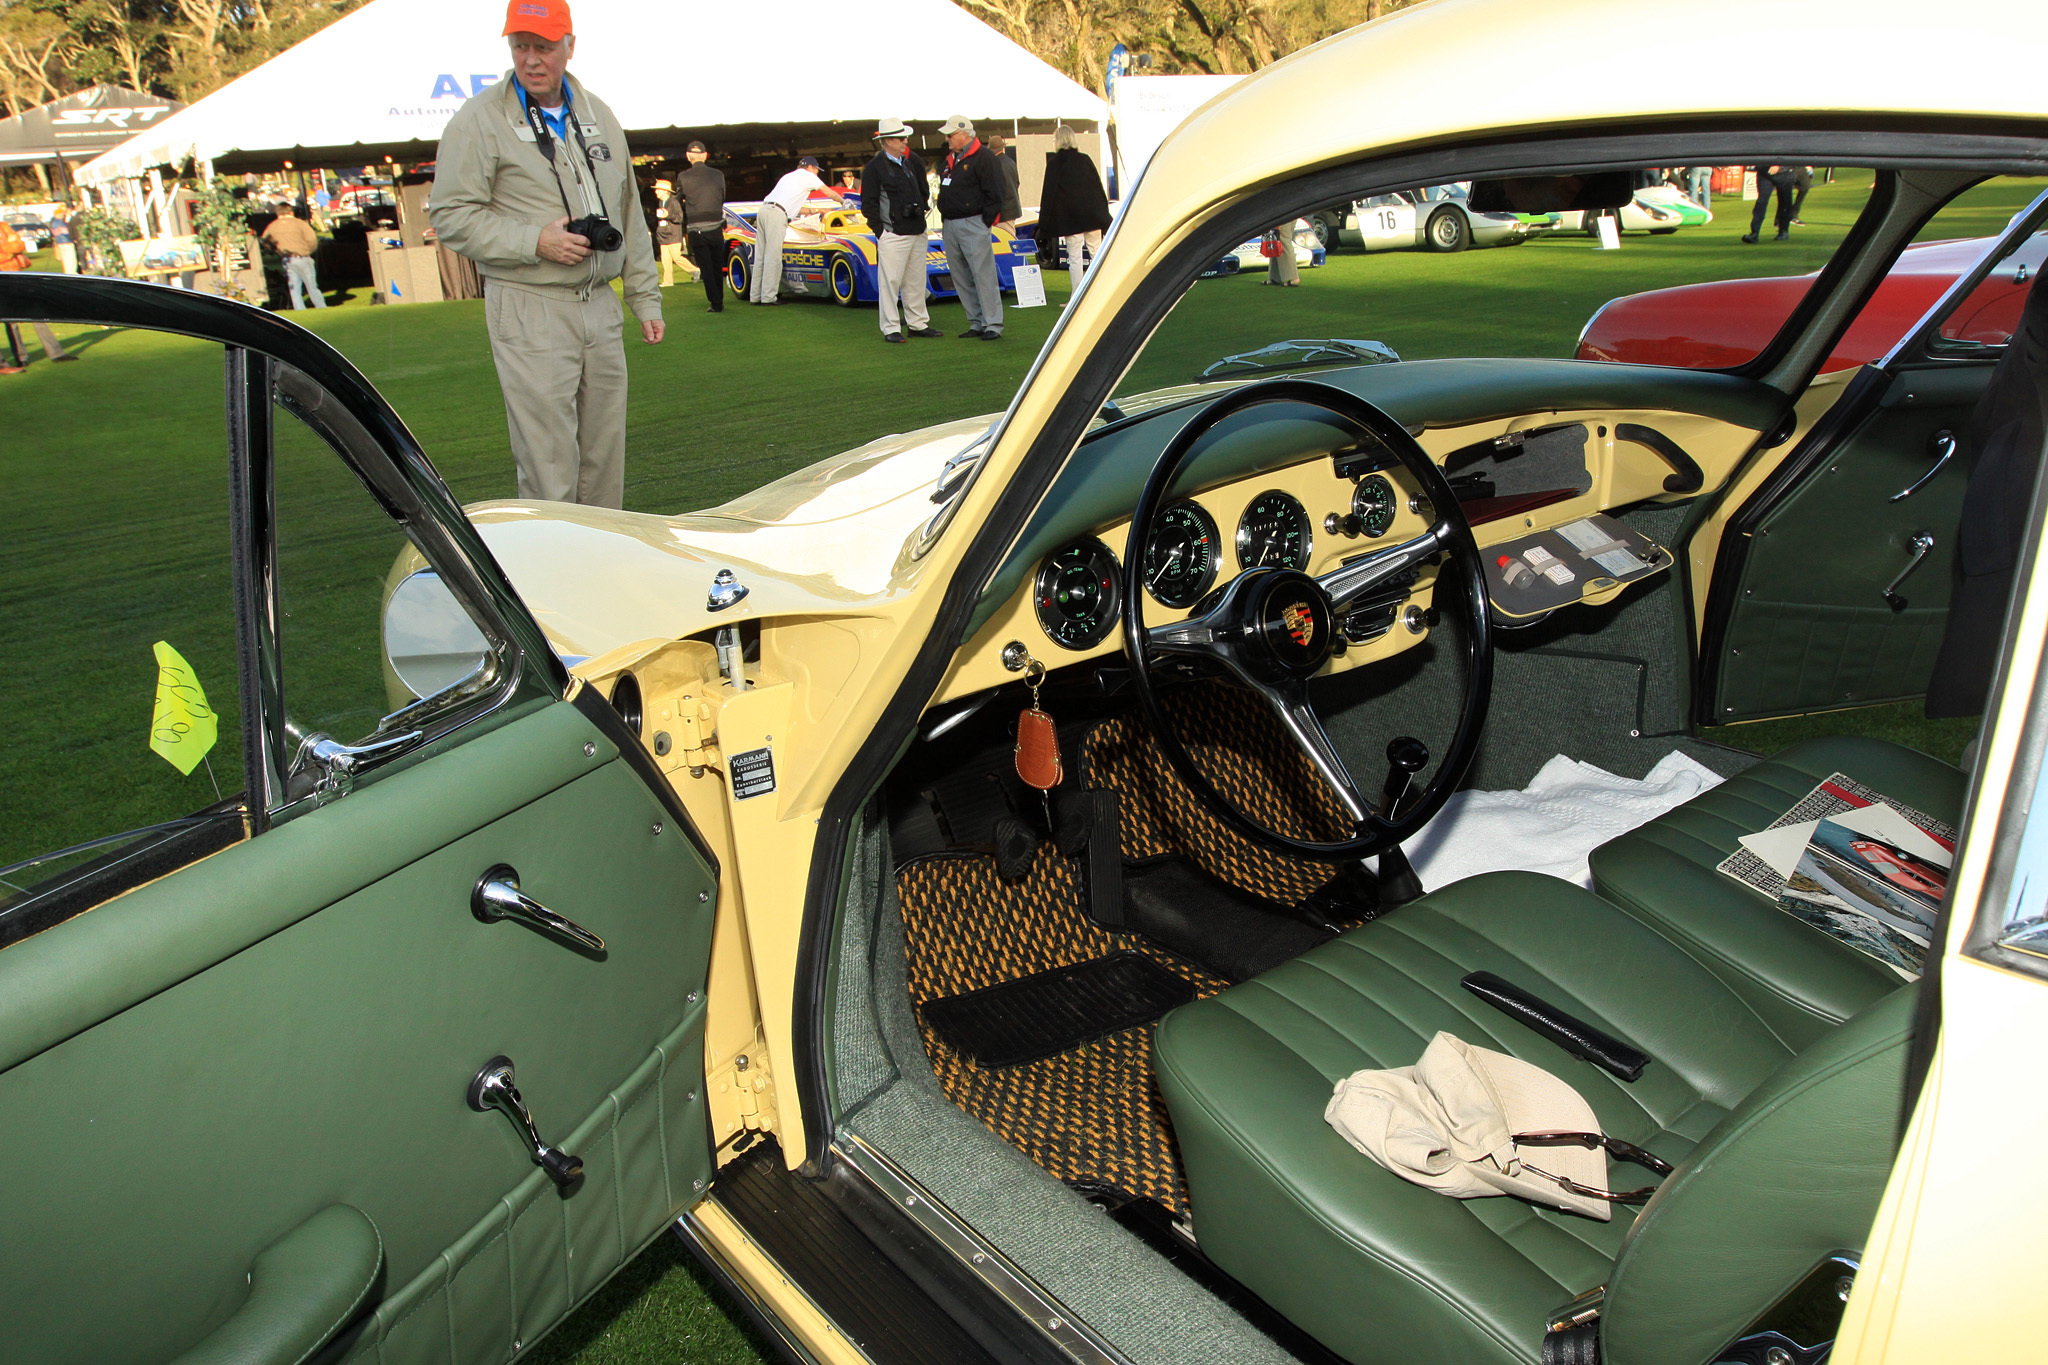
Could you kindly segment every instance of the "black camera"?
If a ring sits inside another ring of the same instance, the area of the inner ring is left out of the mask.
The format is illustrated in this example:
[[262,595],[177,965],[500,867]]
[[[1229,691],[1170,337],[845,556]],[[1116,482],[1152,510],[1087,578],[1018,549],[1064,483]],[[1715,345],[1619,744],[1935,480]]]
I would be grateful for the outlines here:
[[593,214],[567,222],[564,228],[566,232],[582,236],[587,239],[593,251],[603,253],[619,250],[623,245],[623,234],[608,218]]

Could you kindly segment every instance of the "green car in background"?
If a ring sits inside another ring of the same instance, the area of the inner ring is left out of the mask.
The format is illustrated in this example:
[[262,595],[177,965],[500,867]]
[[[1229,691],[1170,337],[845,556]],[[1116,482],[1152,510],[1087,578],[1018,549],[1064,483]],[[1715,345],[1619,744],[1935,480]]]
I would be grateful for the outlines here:
[[[1637,190],[1630,203],[1617,210],[1603,211],[1617,216],[1620,230],[1647,232],[1653,235],[1669,235],[1684,227],[1702,226],[1714,220],[1712,212],[1674,186],[1662,185]],[[1583,230],[1590,236],[1597,231],[1596,225],[1599,214],[1573,211],[1556,215],[1559,230]]]

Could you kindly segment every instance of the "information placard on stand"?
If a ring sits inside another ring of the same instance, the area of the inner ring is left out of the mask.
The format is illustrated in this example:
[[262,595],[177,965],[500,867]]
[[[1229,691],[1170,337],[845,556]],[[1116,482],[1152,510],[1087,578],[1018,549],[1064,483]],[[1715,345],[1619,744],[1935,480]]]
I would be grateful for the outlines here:
[[1013,267],[1012,274],[1016,298],[1014,306],[1020,308],[1044,306],[1048,303],[1040,266],[1034,265],[1021,265]]

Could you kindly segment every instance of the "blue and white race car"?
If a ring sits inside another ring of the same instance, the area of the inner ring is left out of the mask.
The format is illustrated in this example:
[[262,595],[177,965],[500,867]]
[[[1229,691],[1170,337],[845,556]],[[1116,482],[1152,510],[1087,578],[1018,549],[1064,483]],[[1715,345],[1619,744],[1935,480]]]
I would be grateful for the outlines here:
[[[782,293],[825,298],[848,307],[878,302],[877,236],[858,210],[833,206],[817,214],[805,213],[788,226],[782,251]],[[726,204],[724,234],[728,249],[727,280],[732,291],[744,298],[754,274],[757,201]],[[1000,289],[1012,292],[1014,267],[1035,264],[1036,245],[1028,226],[1012,227],[1006,224],[991,230]],[[940,234],[929,234],[926,262],[929,297],[956,298]]]

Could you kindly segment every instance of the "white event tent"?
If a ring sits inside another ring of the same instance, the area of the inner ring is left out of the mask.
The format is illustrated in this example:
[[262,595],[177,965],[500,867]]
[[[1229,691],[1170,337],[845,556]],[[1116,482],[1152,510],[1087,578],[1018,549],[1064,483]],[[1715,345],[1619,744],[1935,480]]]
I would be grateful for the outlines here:
[[[678,152],[687,136],[702,136],[723,152],[774,155],[813,143],[863,146],[876,118],[901,117],[930,137],[941,120],[956,113],[1003,131],[1047,132],[1057,121],[1098,132],[1109,112],[1102,100],[947,0],[891,0],[850,8],[840,0],[775,0],[765,17],[696,0],[578,0],[574,7],[578,44],[570,71],[612,107],[639,152]],[[373,0],[324,30],[82,167],[78,177],[88,183],[129,180],[192,160],[225,172],[315,166],[429,160],[448,119],[466,98],[501,78],[510,66],[504,37],[505,0]],[[756,33],[759,42],[725,40],[735,34]]]

